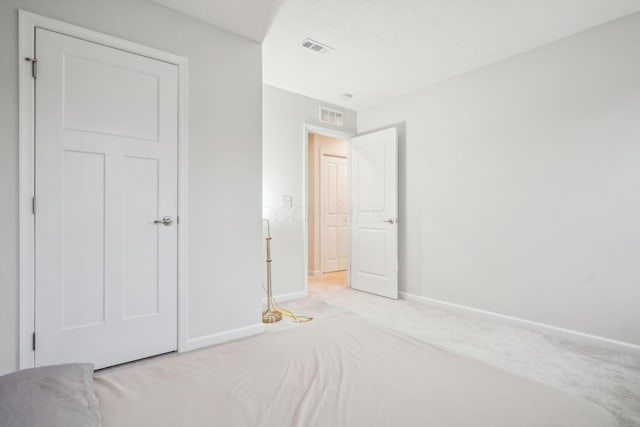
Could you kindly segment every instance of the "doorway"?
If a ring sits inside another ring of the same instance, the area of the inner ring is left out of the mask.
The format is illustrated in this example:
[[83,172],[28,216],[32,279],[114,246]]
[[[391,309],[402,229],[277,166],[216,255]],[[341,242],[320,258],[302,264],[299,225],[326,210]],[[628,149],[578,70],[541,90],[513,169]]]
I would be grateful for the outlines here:
[[349,250],[349,154],[348,139],[329,135],[312,130],[306,134],[308,159],[307,177],[308,213],[308,267],[309,285],[314,286],[335,286],[346,287],[348,282]]
[[[398,171],[397,166],[398,140],[397,129],[392,127],[357,136],[304,124],[303,128],[305,145],[303,175],[305,198],[304,232],[305,270],[307,274],[305,282],[305,294],[310,291],[323,292],[324,288],[313,287],[320,284],[347,287],[394,299],[398,298]],[[321,170],[319,153],[310,160],[310,155],[314,153],[317,135],[344,142],[347,147],[347,165],[346,197],[349,208],[347,212],[347,236],[344,240],[347,248],[345,279],[341,280],[331,276],[321,277],[327,274],[334,276],[335,272],[325,272],[320,253],[322,234],[320,226],[323,220],[320,198],[320,178],[315,179]],[[309,140],[313,134],[314,150],[309,150]],[[314,181],[317,185],[309,186]]]

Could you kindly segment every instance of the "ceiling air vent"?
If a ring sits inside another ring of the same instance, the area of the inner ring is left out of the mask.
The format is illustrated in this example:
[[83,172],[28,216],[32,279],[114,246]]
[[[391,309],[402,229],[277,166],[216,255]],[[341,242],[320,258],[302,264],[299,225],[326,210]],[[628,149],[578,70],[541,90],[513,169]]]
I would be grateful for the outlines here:
[[335,50],[335,49],[323,44],[308,38],[306,38],[301,44],[302,47],[306,48],[319,53],[325,54]]
[[320,107],[320,121],[323,123],[330,124],[336,126],[344,126],[344,116],[343,112],[338,111],[323,107]]

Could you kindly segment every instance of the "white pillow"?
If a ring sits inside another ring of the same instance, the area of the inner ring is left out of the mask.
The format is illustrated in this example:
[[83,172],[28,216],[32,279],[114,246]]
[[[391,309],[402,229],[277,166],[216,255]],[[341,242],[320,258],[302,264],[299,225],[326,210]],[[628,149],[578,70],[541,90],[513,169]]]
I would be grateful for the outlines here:
[[0,427],[100,427],[100,422],[99,404],[93,388],[93,364],[68,364],[28,369],[16,372],[0,377]]

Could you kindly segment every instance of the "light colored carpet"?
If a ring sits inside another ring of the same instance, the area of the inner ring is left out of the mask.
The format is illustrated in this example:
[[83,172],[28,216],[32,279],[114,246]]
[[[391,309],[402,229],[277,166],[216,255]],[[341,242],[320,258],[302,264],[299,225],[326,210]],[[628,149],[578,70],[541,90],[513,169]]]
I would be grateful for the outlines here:
[[[540,332],[519,328],[502,322],[456,311],[452,311],[404,300],[392,300],[345,288],[335,276],[310,279],[308,298],[281,304],[285,308],[319,318],[327,318],[349,311],[360,315],[367,320],[381,324],[446,350],[473,358],[585,398],[607,409],[617,417],[623,427],[640,426],[640,356],[624,354],[547,335]],[[286,318],[281,322],[268,326],[267,331],[272,332],[293,327],[305,327]]]

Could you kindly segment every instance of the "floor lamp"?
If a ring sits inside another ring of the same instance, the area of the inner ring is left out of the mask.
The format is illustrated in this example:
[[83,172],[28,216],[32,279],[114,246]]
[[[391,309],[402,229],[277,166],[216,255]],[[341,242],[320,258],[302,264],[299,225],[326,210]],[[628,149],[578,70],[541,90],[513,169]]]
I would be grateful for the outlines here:
[[280,321],[282,318],[282,313],[274,309],[272,298],[273,298],[272,291],[271,268],[272,259],[271,258],[270,243],[272,239],[270,232],[270,223],[268,219],[262,219],[267,225],[266,250],[267,276],[267,308],[262,314],[262,319],[263,323],[274,323]]

